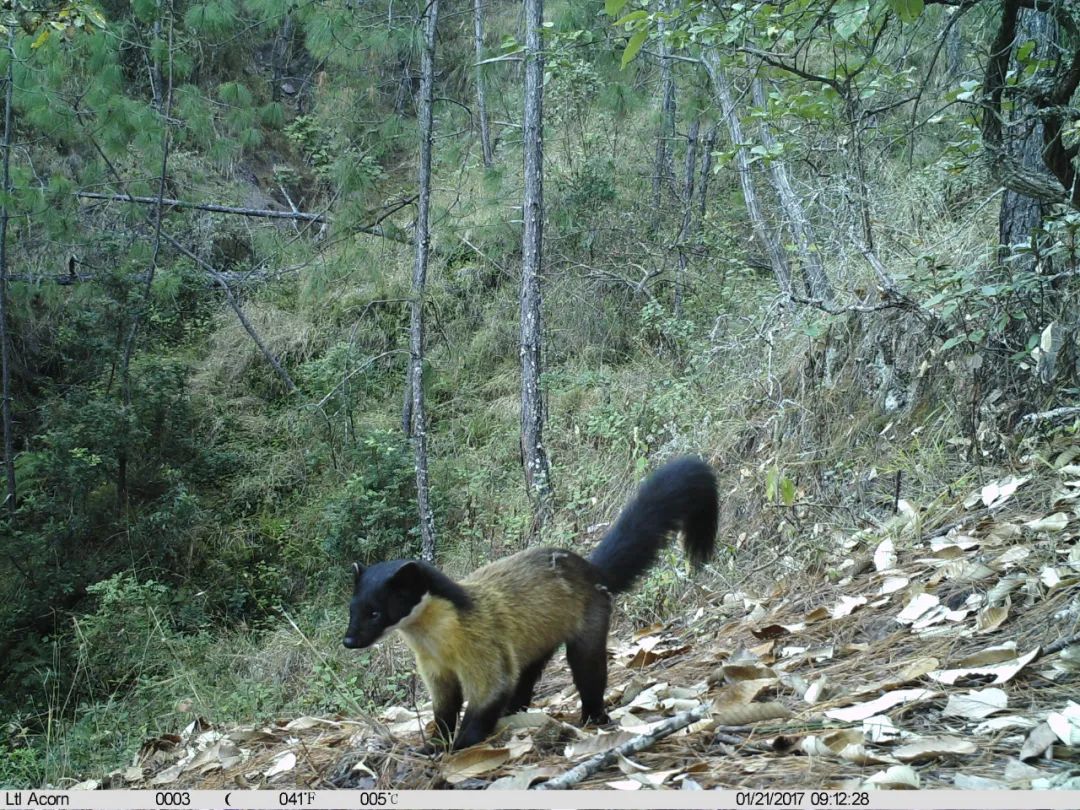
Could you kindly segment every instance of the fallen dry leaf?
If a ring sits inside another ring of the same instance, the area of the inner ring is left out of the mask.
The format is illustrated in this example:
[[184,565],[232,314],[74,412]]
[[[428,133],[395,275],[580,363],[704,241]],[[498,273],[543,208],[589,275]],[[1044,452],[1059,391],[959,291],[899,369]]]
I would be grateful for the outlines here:
[[979,492],[978,499],[973,500],[970,495],[964,502],[968,508],[981,500],[984,506],[993,509],[1003,505],[1015,492],[1018,488],[1029,480],[1027,477],[1009,476],[983,486]]
[[558,775],[562,772],[559,768],[547,766],[533,766],[519,769],[514,774],[497,779],[487,786],[487,790],[526,790],[538,781],[548,779]]
[[1014,677],[1038,655],[1040,648],[1037,647],[1025,655],[998,663],[981,666],[967,666],[938,670],[928,673],[928,677],[938,682],[952,685],[966,678],[982,678],[990,675],[994,678],[993,683],[997,684],[1006,683]]
[[507,748],[495,748],[488,746],[475,746],[455,753],[443,760],[441,771],[444,779],[451,784],[456,784],[471,778],[496,770],[509,760],[511,754]]
[[901,591],[909,585],[910,579],[904,576],[889,576],[884,579],[878,591],[878,595],[889,595],[893,593]]
[[954,694],[950,695],[946,706],[942,712],[943,716],[956,716],[968,719],[983,719],[1006,708],[1008,704],[1007,694],[1001,689],[991,687],[981,690],[973,691],[963,694]]
[[297,761],[296,754],[289,750],[281,752],[270,761],[270,766],[262,773],[267,779],[271,779],[275,777],[288,772],[295,768]]
[[1004,621],[1008,618],[1009,610],[1008,604],[1001,606],[991,606],[983,609],[976,615],[976,631],[984,634],[992,632],[999,628]]
[[918,789],[920,785],[920,779],[916,771],[910,765],[894,765],[885,770],[874,774],[867,778],[866,782],[868,786],[884,789]]
[[896,617],[896,621],[902,624],[912,624],[929,612],[937,608],[940,602],[939,598],[931,594],[921,593],[914,597],[901,611]]
[[1031,730],[1020,751],[1019,758],[1022,761],[1040,756],[1058,740],[1057,736],[1048,724],[1043,722]]
[[898,558],[893,540],[888,538],[878,544],[874,552],[873,561],[875,569],[879,572],[889,571],[895,569]]
[[851,597],[842,594],[839,601],[833,607],[830,612],[831,618],[842,618],[849,615],[858,608],[866,604],[868,600],[865,596]]
[[1051,712],[1047,717],[1046,723],[1062,742],[1068,746],[1080,746],[1080,705],[1070,700],[1067,707],[1059,712]]
[[618,731],[614,732],[602,732],[590,735],[567,745],[564,751],[564,756],[568,759],[574,759],[587,756],[591,756],[610,749],[636,738],[638,734],[627,731]]
[[1023,525],[1030,530],[1035,531],[1056,532],[1060,532],[1068,525],[1069,519],[1069,515],[1063,512],[1058,512],[1051,515],[1041,518],[1025,522]]
[[928,701],[941,694],[937,691],[926,689],[909,689],[890,692],[874,700],[824,712],[828,717],[845,722],[858,722],[874,715],[881,714],[896,706]]
[[902,733],[887,715],[875,715],[863,720],[862,727],[863,734],[868,741],[875,743],[889,742],[899,738]]
[[953,756],[967,756],[975,753],[977,749],[976,745],[969,740],[948,736],[933,736],[919,739],[893,749],[892,754],[898,759],[905,762],[916,762]]

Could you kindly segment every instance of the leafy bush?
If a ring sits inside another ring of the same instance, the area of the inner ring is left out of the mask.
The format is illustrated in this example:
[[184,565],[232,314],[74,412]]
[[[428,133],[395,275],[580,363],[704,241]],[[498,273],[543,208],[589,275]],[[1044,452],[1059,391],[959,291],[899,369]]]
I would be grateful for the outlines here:
[[139,581],[133,573],[125,571],[87,587],[87,592],[98,600],[95,611],[77,620],[76,633],[80,663],[85,667],[87,677],[96,685],[108,690],[131,684],[139,678],[160,674],[167,670],[171,657],[164,645],[172,634],[170,623],[169,587],[153,580]]
[[372,560],[389,556],[406,556],[417,549],[415,484],[412,459],[407,441],[398,434],[387,431],[376,431],[363,436],[349,454],[354,472],[349,476],[340,492],[327,503],[324,512],[324,548],[334,558],[340,560]]

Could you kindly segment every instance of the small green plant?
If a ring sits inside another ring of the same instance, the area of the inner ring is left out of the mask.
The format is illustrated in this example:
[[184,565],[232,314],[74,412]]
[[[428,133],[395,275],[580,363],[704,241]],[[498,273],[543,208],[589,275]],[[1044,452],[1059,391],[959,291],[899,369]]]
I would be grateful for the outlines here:
[[415,487],[412,459],[407,442],[398,434],[390,431],[374,431],[362,437],[351,451],[349,460],[353,469],[338,494],[329,500],[324,510],[323,523],[324,549],[336,560],[373,560],[389,556],[407,556],[417,550]]
[[96,609],[76,622],[76,636],[80,659],[90,680],[103,692],[110,692],[117,688],[134,685],[140,678],[166,672],[172,660],[166,645],[172,634],[169,621],[169,589],[165,584],[151,580],[140,582],[132,572],[124,571],[87,587],[87,592],[98,601]]
[[7,740],[0,744],[0,790],[42,787],[44,780],[45,766],[37,749],[18,743],[25,743],[25,730],[18,727],[13,723],[8,723],[4,733]]
[[673,316],[659,301],[652,299],[643,306],[640,312],[638,337],[643,344],[672,351],[678,357],[685,355],[695,334],[696,327],[693,321]]

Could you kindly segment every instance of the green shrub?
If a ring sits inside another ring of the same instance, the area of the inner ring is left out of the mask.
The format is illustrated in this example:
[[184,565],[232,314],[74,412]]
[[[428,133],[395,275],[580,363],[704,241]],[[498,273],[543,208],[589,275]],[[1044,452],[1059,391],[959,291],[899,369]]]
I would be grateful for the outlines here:
[[172,660],[166,645],[172,635],[169,604],[170,588],[155,580],[139,581],[133,573],[124,571],[87,587],[88,594],[97,599],[97,608],[76,621],[76,636],[80,663],[85,669],[87,678],[96,686],[106,691],[133,684],[140,678],[165,673]]
[[417,511],[413,462],[407,441],[399,434],[387,431],[376,431],[363,436],[349,454],[353,469],[339,493],[326,504],[323,517],[324,548],[335,560],[373,560],[390,556],[407,556],[417,550]]

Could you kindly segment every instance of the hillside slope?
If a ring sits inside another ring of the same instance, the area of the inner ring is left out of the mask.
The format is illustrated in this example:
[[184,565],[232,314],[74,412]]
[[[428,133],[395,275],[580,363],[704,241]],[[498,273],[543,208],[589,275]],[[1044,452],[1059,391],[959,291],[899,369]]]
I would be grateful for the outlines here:
[[[431,717],[427,705],[390,707],[377,717],[295,717],[256,727],[218,727],[195,718],[182,735],[148,739],[133,764],[80,787],[279,788],[522,788],[562,773],[592,755],[649,733],[671,716],[712,702],[711,714],[586,778],[579,787],[631,790],[733,787],[866,788],[1078,788],[1080,709],[1074,701],[1080,662],[1080,469],[1072,446],[1048,464],[1034,460],[1015,476],[989,483],[931,515],[904,501],[888,526],[839,539],[834,578],[787,577],[768,590],[723,587],[716,578],[694,587],[693,608],[667,622],[613,634],[608,699],[614,727],[579,729],[572,725],[578,704],[563,661],[556,659],[541,683],[538,709],[506,719],[486,744],[433,761],[412,751]],[[744,727],[731,722],[746,711],[776,718]]]

